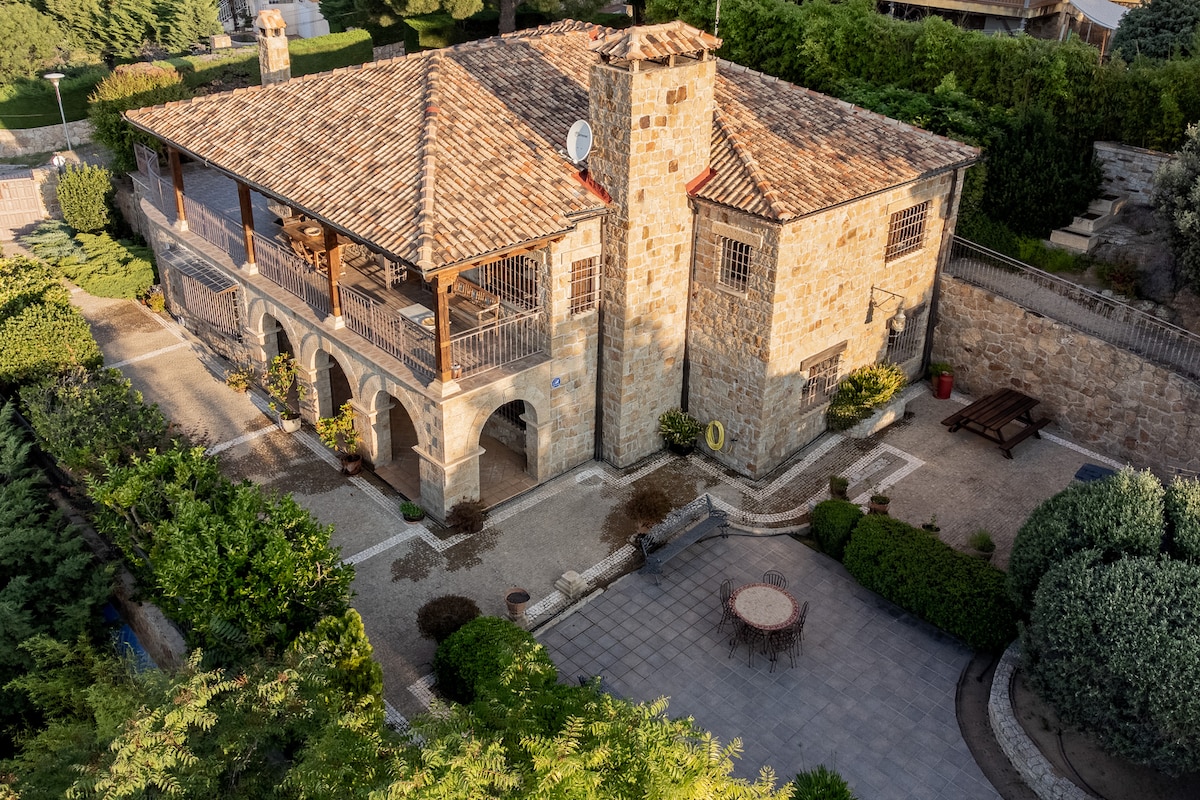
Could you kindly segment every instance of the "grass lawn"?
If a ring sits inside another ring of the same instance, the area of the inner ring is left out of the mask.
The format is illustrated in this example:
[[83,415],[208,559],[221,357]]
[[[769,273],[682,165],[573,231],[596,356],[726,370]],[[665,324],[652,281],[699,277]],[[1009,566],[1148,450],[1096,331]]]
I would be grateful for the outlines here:
[[[35,78],[18,80],[14,83],[0,86],[0,128],[15,129],[40,127],[61,122],[53,85],[45,79]],[[87,114],[87,98],[96,84],[109,72],[100,66],[74,71],[60,83],[64,112],[68,122],[85,118]]]

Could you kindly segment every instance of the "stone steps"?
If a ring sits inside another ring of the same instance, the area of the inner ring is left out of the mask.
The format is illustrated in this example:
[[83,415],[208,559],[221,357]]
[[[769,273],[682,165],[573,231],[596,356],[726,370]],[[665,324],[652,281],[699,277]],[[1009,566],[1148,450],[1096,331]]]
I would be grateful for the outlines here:
[[1078,253],[1089,253],[1094,243],[1094,235],[1115,220],[1126,202],[1127,197],[1115,195],[1104,195],[1090,202],[1087,213],[1075,218],[1070,226],[1052,232],[1046,245]]

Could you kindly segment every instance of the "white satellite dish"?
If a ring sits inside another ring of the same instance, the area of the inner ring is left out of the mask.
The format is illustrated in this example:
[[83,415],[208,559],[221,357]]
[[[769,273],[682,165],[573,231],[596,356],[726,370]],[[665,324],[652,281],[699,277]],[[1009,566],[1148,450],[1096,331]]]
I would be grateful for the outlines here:
[[579,164],[586,159],[591,150],[593,141],[592,129],[586,120],[579,120],[572,125],[567,134],[566,147],[568,156],[574,164]]

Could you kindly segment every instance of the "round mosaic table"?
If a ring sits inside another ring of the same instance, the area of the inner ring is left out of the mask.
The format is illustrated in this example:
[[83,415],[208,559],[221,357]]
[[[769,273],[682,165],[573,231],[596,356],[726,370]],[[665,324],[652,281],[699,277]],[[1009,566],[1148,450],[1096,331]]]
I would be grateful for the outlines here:
[[781,630],[793,624],[799,618],[799,604],[793,596],[783,589],[766,583],[753,583],[738,588],[731,594],[730,603],[733,613],[745,623],[761,631],[770,631]]

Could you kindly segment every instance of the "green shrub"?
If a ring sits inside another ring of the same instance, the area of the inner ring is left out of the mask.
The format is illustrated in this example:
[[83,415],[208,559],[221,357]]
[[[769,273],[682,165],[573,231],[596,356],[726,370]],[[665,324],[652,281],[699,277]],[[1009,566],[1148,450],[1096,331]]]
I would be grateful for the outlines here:
[[86,258],[81,263],[72,258],[60,262],[59,266],[66,277],[93,296],[132,299],[144,295],[155,282],[155,277],[151,254],[148,248],[137,246],[126,240],[117,240],[105,233],[94,235],[80,232],[77,237]]
[[78,231],[87,232],[96,232],[106,229],[112,220],[112,199],[114,192],[111,172],[105,167],[90,165],[67,168],[60,179],[57,189],[57,196],[66,224]]
[[815,768],[799,773],[792,783],[791,800],[855,800],[854,796],[850,790],[848,784],[839,774],[823,765],[819,765]]
[[70,303],[67,291],[44,263],[18,258],[0,259],[0,347],[0,391],[22,384],[35,382],[75,366],[93,368],[102,364],[102,355],[86,321]]
[[1166,489],[1164,499],[1165,539],[1170,552],[1178,557],[1200,563],[1200,480],[1176,478]]
[[1030,515],[1017,534],[1010,557],[1008,575],[1010,596],[1021,610],[1029,611],[1039,582],[1048,569],[1076,552],[1087,549],[1098,549],[1108,557],[1123,555],[1152,555],[1161,551],[1163,535],[1163,488],[1158,479],[1148,472],[1139,473],[1127,469],[1105,480],[1073,485],[1043,503]]
[[343,614],[323,617],[311,631],[302,632],[291,646],[292,651],[310,656],[320,654],[330,661],[329,677],[333,685],[345,698],[357,703],[366,702],[370,707],[382,709],[383,678],[381,665],[373,659],[373,649],[367,637],[361,617],[355,609],[349,607]]
[[86,259],[86,254],[74,237],[74,230],[65,223],[57,220],[48,220],[39,224],[33,231],[20,237],[21,243],[40,259],[57,266],[66,261],[80,262]]
[[526,631],[505,619],[484,616],[470,621],[449,637],[438,648],[433,659],[433,670],[437,680],[437,688],[447,698],[465,705],[479,697],[500,691],[502,674],[513,660],[518,649],[532,648],[532,660],[550,669],[543,679],[546,687],[558,680],[552,663],[544,648]]
[[482,613],[473,599],[459,595],[443,595],[428,601],[419,608],[417,614],[417,622],[418,630],[422,637],[434,640],[439,645],[467,623],[479,617]]
[[899,366],[886,362],[858,368],[845,377],[839,384],[827,413],[828,426],[833,430],[846,430],[871,414],[873,410],[887,403],[893,396],[907,385],[907,377]]
[[843,564],[862,585],[960,639],[976,650],[998,651],[1016,636],[1015,610],[1006,593],[1004,574],[987,563],[955,550],[936,538],[903,522],[881,515],[868,515],[857,525],[846,548]]
[[860,507],[853,503],[843,500],[828,500],[820,503],[812,510],[811,523],[813,535],[823,552],[841,561],[852,532],[864,515]]
[[119,371],[111,369],[92,371],[74,368],[54,377],[22,389],[20,395],[30,422],[46,449],[62,466],[84,476],[102,472],[106,464],[111,467],[126,467],[153,448],[161,450],[170,449],[176,437],[156,405],[146,405],[141,395]]
[[1159,558],[1126,556],[1108,564],[1099,551],[1083,551],[1047,572],[1036,592],[1033,614],[1021,640],[1025,667],[1031,688],[1053,705],[1065,723],[1089,730],[1106,750],[1170,774],[1200,770],[1200,637],[1200,565]]
[[1131,258],[1123,258],[1114,262],[1104,262],[1097,264],[1096,273],[1109,289],[1116,293],[1129,298],[1136,298],[1139,293],[1139,288],[1141,281],[1141,270],[1137,263]]
[[157,150],[162,145],[152,136],[135,130],[121,116],[123,112],[132,109],[186,99],[192,96],[175,70],[148,63],[138,63],[118,67],[98,85],[89,98],[89,118],[93,125],[95,139],[109,148],[113,154],[113,167],[119,172],[129,172],[137,167],[132,145],[140,143]]
[[310,630],[322,617],[345,613],[353,571],[328,544],[332,528],[321,524],[289,495],[276,497],[247,481],[234,483],[222,475],[215,460],[196,447],[152,454],[126,468],[116,468],[88,483],[88,494],[98,508],[92,517],[97,530],[121,548],[138,575],[140,586],[174,619],[184,624],[191,645],[203,647],[208,655],[228,661],[244,658],[246,652],[281,651],[302,632]]

